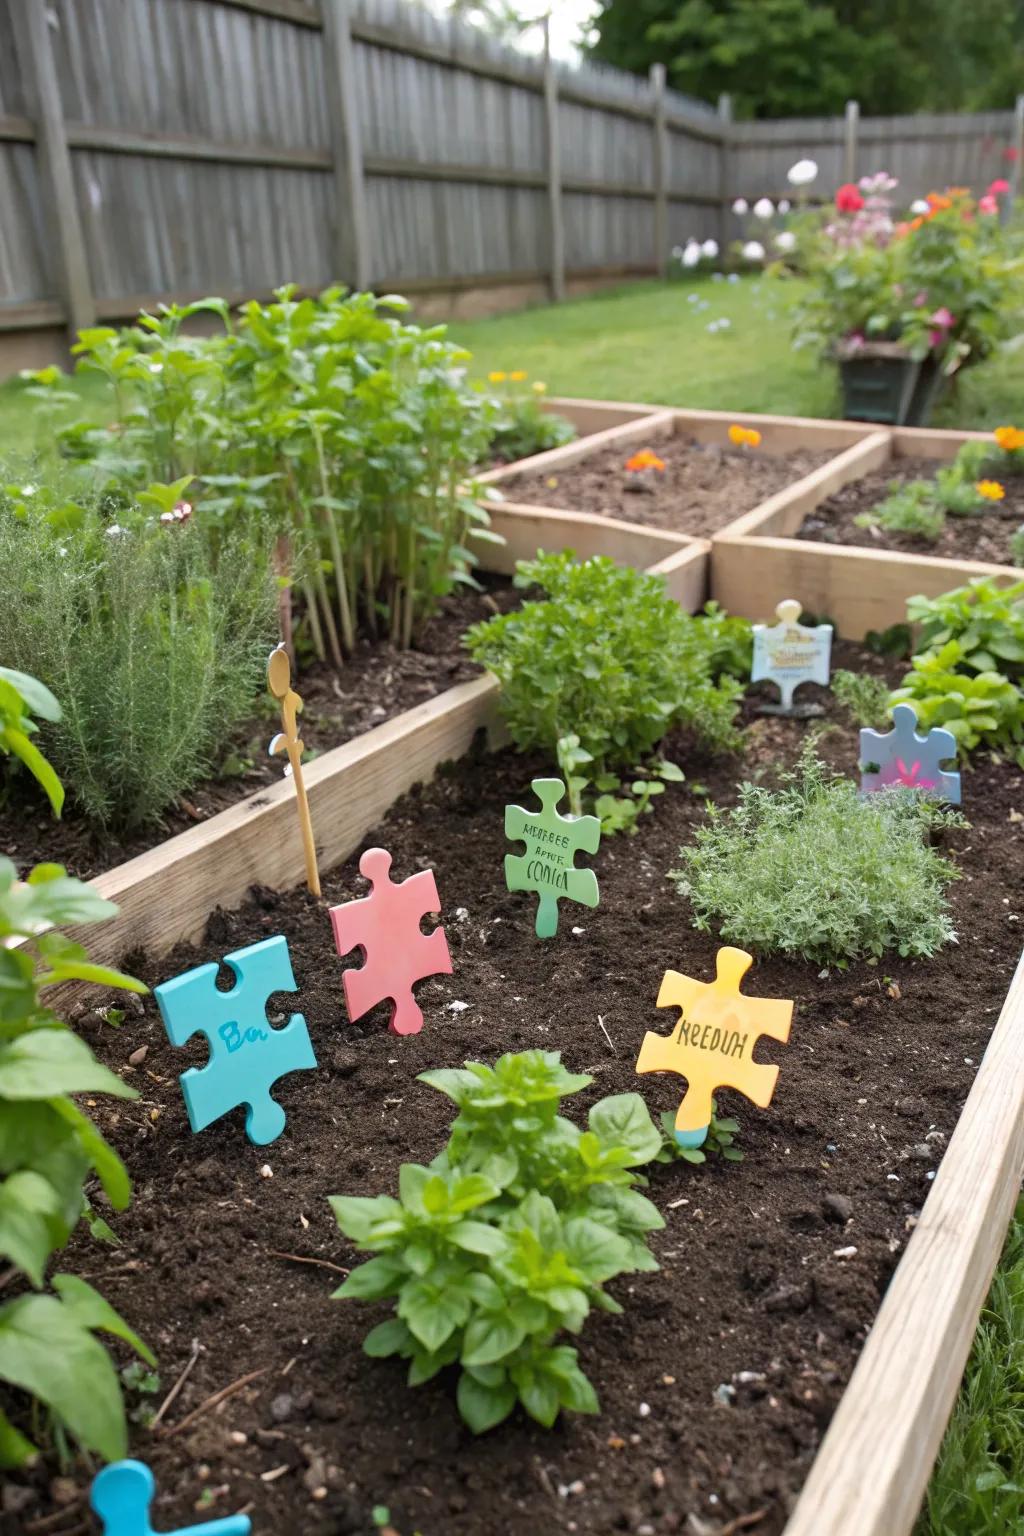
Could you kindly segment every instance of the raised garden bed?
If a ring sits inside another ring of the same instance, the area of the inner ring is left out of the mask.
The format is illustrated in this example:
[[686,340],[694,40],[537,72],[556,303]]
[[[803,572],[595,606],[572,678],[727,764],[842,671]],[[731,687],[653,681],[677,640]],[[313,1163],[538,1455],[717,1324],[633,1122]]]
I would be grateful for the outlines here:
[[[86,1015],[78,1024],[102,1056],[143,1090],[139,1102],[98,1112],[136,1177],[136,1204],[116,1225],[123,1245],[108,1259],[82,1244],[72,1256],[159,1351],[169,1380],[203,1346],[161,1435],[135,1434],[167,1495],[157,1519],[165,1527],[251,1505],[256,1533],[302,1529],[364,1536],[374,1504],[387,1504],[401,1533],[685,1532],[691,1513],[706,1525],[794,1536],[905,1536],[958,1378],[1024,1162],[1024,1008],[1016,985],[957,1130],[953,1130],[1012,976],[1020,941],[1021,840],[1006,828],[1022,796],[1019,772],[983,760],[965,779],[972,831],[951,836],[964,877],[951,892],[961,943],[928,962],[891,959],[823,977],[817,965],[775,960],[756,967],[748,992],[797,1000],[792,1042],[760,1050],[783,1069],[770,1112],[721,1096],[742,1121],[745,1164],[655,1168],[650,1193],[669,1222],[653,1243],[663,1269],[616,1286],[626,1314],[593,1321],[581,1338],[582,1362],[602,1396],[602,1415],[543,1432],[519,1418],[480,1440],[460,1426],[445,1377],[411,1393],[395,1362],[366,1361],[359,1352],[370,1309],[327,1299],[338,1276],[305,1258],[348,1267],[355,1260],[331,1221],[325,1194],[390,1190],[402,1158],[429,1159],[443,1142],[451,1107],[413,1078],[421,1070],[541,1044],[597,1079],[583,1099],[635,1088],[634,1061],[644,1030],[665,1028],[654,999],[664,968],[709,975],[716,941],[696,932],[664,876],[704,815],[702,798],[674,786],[635,838],[607,843],[599,858],[602,906],[564,919],[556,944],[534,939],[528,901],[503,888],[503,808],[542,765],[508,753],[466,759],[397,805],[368,838],[371,821],[438,751],[442,700],[373,733],[392,746],[371,769],[367,738],[342,751],[361,752],[365,768],[313,806],[321,828],[336,810],[349,816],[347,854],[365,840],[389,847],[397,875],[435,866],[455,971],[418,989],[428,1022],[421,1036],[396,1041],[378,1012],[349,1025],[327,914],[303,893],[271,894],[211,918],[199,948],[135,961],[149,982],[273,933],[286,932],[321,1071],[281,1085],[290,1129],[268,1150],[246,1145],[238,1115],[196,1138],[188,1130],[176,1080],[193,1053],[170,1050],[150,999],[114,1035]],[[794,760],[805,726],[763,718],[752,723],[747,760],[697,761],[681,741],[668,749],[723,804],[740,774]],[[466,684],[445,704],[448,756],[467,744],[487,683]],[[223,860],[195,864],[207,911],[239,898]],[[824,694],[834,725],[824,749],[845,770],[857,759],[856,735]],[[252,1370],[266,1372],[178,1435],[173,1428],[208,1397]],[[285,857],[292,809],[278,789],[261,838]],[[361,892],[353,861],[327,875],[325,898],[344,901]],[[151,886],[151,927],[136,922],[131,939],[145,947],[168,914]],[[870,1321],[912,1231],[852,1385],[841,1398]],[[644,1092],[653,1108],[675,1107],[677,1086],[650,1078]],[[786,1525],[836,1402],[840,1411],[796,1509]],[[835,662],[875,670],[882,664],[840,646]],[[21,1518],[52,1520],[46,1495]],[[144,1066],[126,1064],[139,1045],[149,1047]]]
[[[929,466],[952,461],[964,442],[983,439],[984,434],[914,429],[874,433],[798,484],[774,496],[715,537],[712,561],[712,595],[729,610],[757,620],[765,617],[765,594],[788,584],[807,610],[831,619],[842,634],[852,639],[906,620],[906,598],[919,593],[932,598],[976,576],[1002,576],[1008,581],[1020,579],[1020,571],[1008,563],[1008,538],[1024,514],[1016,487],[1008,480],[1005,506],[1019,508],[1010,519],[990,512],[974,517],[947,517],[945,542],[933,548],[900,536],[851,527],[852,516],[875,506],[886,494],[890,481],[925,474]],[[844,542],[845,532],[851,532],[856,542]]]
[[[719,412],[666,411],[552,450],[484,476],[516,505],[542,506],[589,513],[698,537],[711,537],[768,498],[830,462],[837,452],[864,438],[868,429],[854,425],[758,416],[742,417],[742,423],[761,433],[757,447],[739,447],[730,442],[729,429],[739,419]],[[626,461],[648,448],[665,467],[629,472]]]

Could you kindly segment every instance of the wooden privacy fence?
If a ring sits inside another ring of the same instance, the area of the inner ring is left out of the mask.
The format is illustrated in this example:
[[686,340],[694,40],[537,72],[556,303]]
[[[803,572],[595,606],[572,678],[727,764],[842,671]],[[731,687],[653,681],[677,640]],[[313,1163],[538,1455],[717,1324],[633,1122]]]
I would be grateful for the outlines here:
[[313,291],[333,281],[420,294],[490,290],[494,306],[572,292],[597,279],[664,271],[671,248],[691,237],[724,241],[740,232],[729,208],[736,195],[780,194],[789,163],[808,154],[822,162],[822,190],[856,170],[905,167],[912,196],[943,180],[980,181],[1000,172],[1004,147],[1022,144],[1023,112],[964,118],[839,119],[733,125],[727,113],[667,90],[662,65],[648,79],[524,55],[401,0],[0,0],[0,348],[12,366],[12,340],[56,350],[64,328],[127,318],[162,299],[219,293],[233,300],[266,293],[286,280]]

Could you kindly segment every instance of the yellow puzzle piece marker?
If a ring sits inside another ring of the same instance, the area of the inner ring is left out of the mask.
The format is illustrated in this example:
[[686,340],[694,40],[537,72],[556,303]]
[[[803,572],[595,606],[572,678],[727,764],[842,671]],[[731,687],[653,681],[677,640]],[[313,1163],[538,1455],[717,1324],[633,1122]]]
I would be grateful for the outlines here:
[[682,1008],[680,1022],[669,1037],[646,1032],[636,1066],[637,1073],[670,1072],[687,1078],[687,1090],[675,1118],[676,1142],[689,1149],[704,1143],[711,1120],[713,1091],[722,1086],[735,1088],[763,1109],[770,1103],[780,1068],[755,1062],[752,1052],[762,1034],[787,1043],[794,1005],[792,1001],[746,997],[740,993],[740,982],[752,963],[752,955],[728,945],[717,950],[715,981],[704,983],[672,970],[665,972],[656,1006]]

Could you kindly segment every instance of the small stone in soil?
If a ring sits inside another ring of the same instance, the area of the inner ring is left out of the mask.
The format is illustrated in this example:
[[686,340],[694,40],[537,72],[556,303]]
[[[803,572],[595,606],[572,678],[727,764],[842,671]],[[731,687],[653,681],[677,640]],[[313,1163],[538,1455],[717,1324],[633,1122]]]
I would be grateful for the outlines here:
[[826,1219],[844,1225],[850,1218],[853,1212],[852,1200],[841,1194],[827,1193],[822,1200],[822,1208]]

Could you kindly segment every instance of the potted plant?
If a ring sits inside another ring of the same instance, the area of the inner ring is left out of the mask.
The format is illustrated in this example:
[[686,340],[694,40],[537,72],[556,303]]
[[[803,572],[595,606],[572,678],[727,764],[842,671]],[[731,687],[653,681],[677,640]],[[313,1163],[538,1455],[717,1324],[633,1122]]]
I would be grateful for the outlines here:
[[1020,306],[1022,263],[998,217],[1003,183],[997,183],[977,202],[965,188],[951,188],[914,203],[906,220],[894,219],[895,179],[884,172],[838,188],[834,208],[803,225],[801,258],[813,290],[796,310],[796,346],[814,346],[838,363],[845,417],[891,424],[924,425],[946,380],[962,366],[984,359],[1012,329]]

